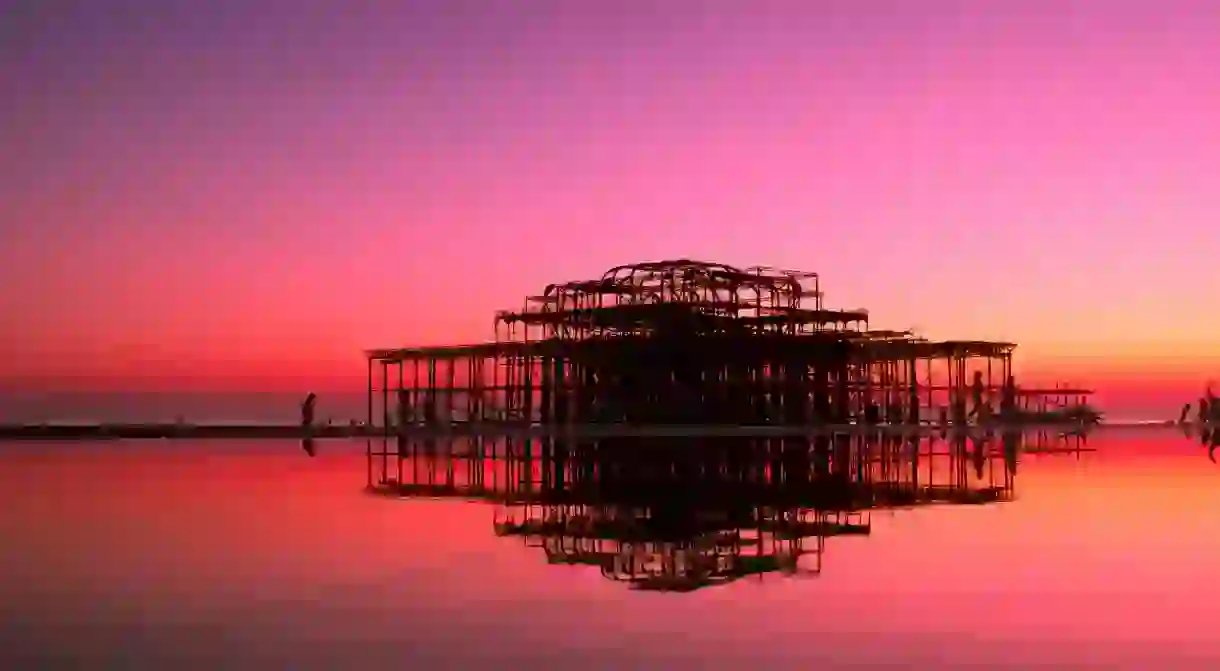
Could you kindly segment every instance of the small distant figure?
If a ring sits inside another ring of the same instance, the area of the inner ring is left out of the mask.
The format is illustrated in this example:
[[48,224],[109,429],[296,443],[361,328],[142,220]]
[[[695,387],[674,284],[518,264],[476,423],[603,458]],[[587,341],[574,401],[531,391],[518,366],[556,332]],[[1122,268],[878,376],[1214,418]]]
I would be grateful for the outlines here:
[[1017,406],[1017,388],[1014,376],[1009,375],[1002,390],[1001,405],[1001,416],[1006,421],[1012,421],[1015,417]]
[[1220,447],[1220,430],[1205,424],[1199,426],[1199,439],[1201,445],[1208,448],[1208,457],[1214,464],[1216,461],[1215,451]]
[[1189,414],[1192,407],[1192,404],[1188,402],[1182,408],[1178,422],[1179,425],[1185,424],[1188,420]]
[[983,381],[981,372],[977,371],[973,374],[972,391],[972,398],[974,406],[969,416],[975,418],[979,418],[984,404],[985,386]]
[[313,424],[315,411],[316,398],[316,394],[311,392],[307,396],[301,406],[301,422],[302,426],[309,426]]

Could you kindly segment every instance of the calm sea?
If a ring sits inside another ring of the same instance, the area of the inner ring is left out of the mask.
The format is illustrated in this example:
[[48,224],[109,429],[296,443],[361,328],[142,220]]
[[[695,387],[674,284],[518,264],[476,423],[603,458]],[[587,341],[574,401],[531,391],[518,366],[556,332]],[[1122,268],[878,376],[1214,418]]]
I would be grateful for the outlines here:
[[[566,565],[559,557],[591,552],[589,542],[496,535],[495,522],[525,514],[494,503],[443,498],[392,499],[369,494],[364,443],[322,442],[311,459],[295,443],[159,442],[0,445],[0,539],[0,668],[164,668],[287,669],[437,668],[728,669],[778,663],[798,668],[1220,668],[1220,639],[1214,632],[1220,609],[1220,469],[1198,443],[1166,430],[1093,435],[1086,453],[1021,455],[1011,479],[1013,500],[985,504],[884,507],[868,512],[869,534],[806,539],[795,575],[779,569],[688,592],[646,590],[594,565]],[[404,474],[469,484],[471,466],[422,457],[404,463]],[[991,461],[941,476],[979,486],[1005,481]],[[665,504],[671,518],[718,502],[690,487]],[[486,465],[485,489],[517,478],[502,465]],[[732,496],[766,498],[760,489]]]

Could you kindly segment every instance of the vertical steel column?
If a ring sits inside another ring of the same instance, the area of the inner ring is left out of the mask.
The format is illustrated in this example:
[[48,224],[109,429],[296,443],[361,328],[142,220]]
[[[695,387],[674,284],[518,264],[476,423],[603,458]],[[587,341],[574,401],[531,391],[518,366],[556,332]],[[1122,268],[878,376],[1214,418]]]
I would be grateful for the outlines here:
[[373,379],[374,359],[370,356],[367,363],[368,372],[367,379],[368,386],[367,405],[367,421],[366,426],[371,426],[373,423],[373,400],[374,396]]

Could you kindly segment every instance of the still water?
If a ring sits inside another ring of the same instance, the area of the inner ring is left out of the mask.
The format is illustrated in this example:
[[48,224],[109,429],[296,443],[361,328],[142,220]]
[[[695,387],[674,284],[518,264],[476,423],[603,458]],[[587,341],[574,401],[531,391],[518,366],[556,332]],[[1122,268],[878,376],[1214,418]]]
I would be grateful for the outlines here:
[[[311,459],[295,443],[167,442],[0,446],[0,539],[0,668],[473,668],[489,664],[561,669],[738,668],[769,663],[836,668],[949,668],[970,667],[1179,668],[1220,663],[1220,580],[1220,470],[1203,447],[1168,430],[1096,433],[1082,454],[1022,454],[1006,500],[992,503],[885,506],[867,512],[868,533],[807,540],[794,571],[775,570],[688,592],[642,589],[595,566],[548,562],[547,542],[518,535],[496,535],[496,521],[524,519],[502,504],[446,498],[390,498],[365,492],[369,472],[364,443],[322,442]],[[985,488],[1006,482],[989,460],[984,474],[969,466],[965,484]],[[437,458],[404,461],[406,474],[451,470]],[[503,464],[487,467],[484,486],[513,477]],[[706,497],[707,491],[686,489],[673,496]]]

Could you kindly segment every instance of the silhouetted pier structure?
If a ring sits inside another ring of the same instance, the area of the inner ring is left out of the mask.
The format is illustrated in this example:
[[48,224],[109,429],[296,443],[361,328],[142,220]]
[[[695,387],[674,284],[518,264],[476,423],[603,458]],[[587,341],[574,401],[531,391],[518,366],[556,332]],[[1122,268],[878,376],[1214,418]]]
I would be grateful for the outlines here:
[[495,314],[496,342],[473,345],[372,350],[368,352],[368,423],[393,431],[394,425],[511,422],[543,426],[561,424],[718,425],[915,424],[941,421],[964,423],[985,405],[987,418],[998,405],[1035,407],[1051,398],[1040,390],[1020,392],[1012,381],[1013,342],[929,341],[909,332],[869,329],[869,311],[825,308],[818,274],[759,267],[740,269],[721,264],[679,260],[621,266],[607,271],[600,279],[549,285],[520,309]]
[[637,588],[683,591],[774,571],[790,574],[818,574],[827,537],[871,534],[871,511],[936,504],[984,504],[1010,500],[1023,440],[1038,440],[1031,451],[1080,450],[1082,438],[1070,435],[1023,437],[1020,433],[956,435],[949,439],[856,432],[804,440],[734,438],[618,438],[593,441],[535,440],[398,441],[371,441],[368,460],[368,490],[392,497],[456,497],[495,503],[495,533],[519,538],[543,551],[549,563],[594,566],[607,578],[625,581]]
[[932,342],[909,332],[870,329],[868,310],[825,308],[820,278],[814,273],[679,260],[616,267],[594,280],[548,285],[540,295],[527,297],[521,310],[496,313],[496,342],[475,345],[368,350],[367,421],[357,424],[320,426],[314,423],[316,395],[310,394],[302,405],[300,426],[160,424],[0,425],[0,440],[81,440],[139,438],[339,438],[424,432],[438,434],[655,433],[668,427],[684,431],[782,430],[793,435],[853,427],[995,426],[999,424],[1090,423],[1095,419],[1082,406],[1089,389],[1020,389],[1012,376],[1013,343],[961,340]]

